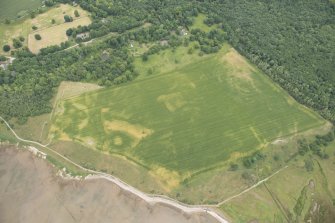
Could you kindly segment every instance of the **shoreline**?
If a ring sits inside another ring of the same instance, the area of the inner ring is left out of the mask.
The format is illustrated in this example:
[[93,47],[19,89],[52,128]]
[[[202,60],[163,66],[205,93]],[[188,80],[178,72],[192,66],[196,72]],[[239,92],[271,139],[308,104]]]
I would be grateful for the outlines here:
[[[165,216],[164,212],[174,212],[174,218],[182,218],[178,221],[183,222],[186,218],[187,222],[196,222],[194,223],[210,222],[214,223],[219,222],[217,218],[222,218],[213,211],[197,207],[184,207],[180,204],[175,204],[172,200],[169,202],[164,198],[151,197],[142,193],[142,196],[139,196],[141,192],[134,193],[133,188],[126,189],[115,182],[115,179],[110,179],[110,177],[98,175],[89,175],[86,177],[75,177],[63,174],[61,170],[59,172],[50,162],[46,162],[42,156],[33,149],[29,149],[15,145],[10,145],[2,143],[0,145],[0,160],[4,158],[1,157],[13,156],[15,158],[10,160],[15,160],[16,157],[26,156],[25,160],[30,159],[31,161],[25,162],[25,165],[34,165],[34,170],[37,176],[40,175],[39,172],[46,172],[49,174],[48,179],[52,178],[53,188],[63,184],[68,185],[74,185],[78,188],[84,187],[87,185],[91,185],[91,187],[99,187],[99,185],[104,185],[105,190],[118,190],[118,193],[130,200],[137,206],[137,202],[148,208],[160,212],[163,217]],[[0,180],[3,176],[4,170],[1,170],[1,162],[0,164]],[[0,213],[2,213],[1,203],[0,201]],[[28,167],[25,171],[31,172]],[[0,193],[0,197],[4,197],[5,196]],[[12,172],[8,168],[7,172]],[[128,215],[133,215],[130,211]],[[146,222],[149,220],[147,219],[142,222]],[[35,178],[35,176],[31,176],[31,178]],[[130,221],[134,223],[138,221]],[[148,217],[151,215],[144,215]],[[158,222],[165,222],[164,220]],[[153,218],[159,217],[158,215]],[[129,204],[129,201],[125,203]]]

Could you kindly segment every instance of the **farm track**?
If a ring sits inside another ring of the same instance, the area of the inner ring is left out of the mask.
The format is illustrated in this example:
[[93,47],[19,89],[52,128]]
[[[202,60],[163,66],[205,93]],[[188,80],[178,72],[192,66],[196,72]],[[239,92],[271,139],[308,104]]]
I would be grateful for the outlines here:
[[181,210],[187,213],[206,213],[210,215],[214,218],[221,223],[230,223],[220,214],[212,208],[217,208],[223,204],[231,200],[244,194],[260,185],[268,180],[289,166],[286,166],[280,169],[268,177],[260,181],[236,195],[230,197],[217,204],[211,205],[188,205],[163,195],[147,194],[129,185],[118,178],[112,175],[97,171],[88,169],[78,164],[45,145],[38,142],[24,139],[18,136],[5,119],[0,116],[0,120],[2,120],[9,129],[18,140],[27,143],[36,145],[41,147],[55,154],[73,165],[86,172],[90,174],[84,180],[100,179],[104,179],[109,181],[117,185],[122,189],[131,193],[137,196],[145,201],[150,204],[154,204],[159,203],[166,204]]

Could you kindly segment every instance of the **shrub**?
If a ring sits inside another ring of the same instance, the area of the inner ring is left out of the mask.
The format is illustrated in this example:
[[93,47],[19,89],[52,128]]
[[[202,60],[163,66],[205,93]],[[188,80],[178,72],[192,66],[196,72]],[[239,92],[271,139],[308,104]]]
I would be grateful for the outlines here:
[[78,11],[76,9],[74,12],[75,17],[79,17],[80,15]]
[[24,42],[25,38],[22,36],[20,36],[19,39],[21,42]]
[[3,46],[3,51],[5,52],[9,52],[11,48],[10,46],[6,44],[6,45]]
[[314,170],[314,164],[312,160],[308,159],[309,160],[305,160],[305,167],[308,172],[310,172]]
[[17,39],[13,39],[13,44],[14,48],[18,49],[18,48],[22,47],[22,42]]
[[6,61],[7,60],[5,56],[0,55],[0,61]]
[[325,153],[324,153],[322,158],[325,159],[329,159],[329,155]]
[[37,26],[33,25],[32,28],[33,30],[37,30],[39,28]]
[[145,61],[143,62],[148,61],[148,59],[149,59],[147,54],[146,53],[142,55],[142,61]]
[[238,170],[239,167],[238,164],[233,163],[231,164],[230,165],[229,171],[230,169],[230,171],[234,171]]
[[65,22],[72,22],[73,20],[74,19],[70,16],[66,15],[64,15],[64,18]]
[[35,34],[34,36],[36,40],[41,40],[42,38],[40,34]]
[[273,158],[275,161],[279,161],[280,159],[279,155],[277,154],[276,153],[273,157]]
[[259,151],[256,152],[252,154],[253,155],[248,156],[243,159],[243,165],[247,168],[251,168],[254,164],[260,160],[263,160],[265,157],[266,156]]
[[53,24],[57,23],[56,22],[55,19],[52,19],[51,22]]
[[53,0],[46,0],[45,3],[46,6],[49,7],[53,6],[54,4]]
[[70,28],[66,30],[66,34],[67,36],[71,36],[73,32],[73,30],[74,29]]

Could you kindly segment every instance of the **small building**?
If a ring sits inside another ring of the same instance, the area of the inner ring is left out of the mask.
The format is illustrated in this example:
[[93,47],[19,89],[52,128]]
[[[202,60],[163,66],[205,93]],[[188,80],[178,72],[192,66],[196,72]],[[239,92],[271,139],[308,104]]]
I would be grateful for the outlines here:
[[76,35],[76,38],[79,39],[84,40],[89,38],[90,37],[89,32],[84,32],[86,33],[81,33]]
[[0,68],[4,69],[5,70],[7,69],[9,65],[13,63],[13,61],[17,58],[11,57],[6,57],[7,60],[5,61],[0,61]]
[[4,61],[0,61],[0,68],[4,69],[5,71],[7,68],[8,64],[4,63]]
[[188,34],[187,30],[183,28],[183,29],[180,30],[180,35],[183,36],[187,36]]
[[161,46],[167,46],[168,45],[168,41],[166,40],[161,40],[160,43]]
[[110,53],[107,51],[105,49],[101,55],[101,60],[104,61],[108,60],[110,57]]

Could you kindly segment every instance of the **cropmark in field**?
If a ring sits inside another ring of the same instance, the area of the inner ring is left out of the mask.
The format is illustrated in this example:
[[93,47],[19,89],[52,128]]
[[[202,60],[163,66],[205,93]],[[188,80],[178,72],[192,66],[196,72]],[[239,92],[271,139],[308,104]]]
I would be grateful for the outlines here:
[[[172,179],[181,179],[194,173],[218,166],[227,161],[238,158],[259,149],[264,148],[275,139],[319,126],[325,121],[313,112],[298,104],[249,63],[234,50],[230,50],[206,57],[197,62],[190,63],[171,72],[149,77],[124,85],[88,93],[62,101],[59,105],[61,107],[55,115],[49,136],[54,140],[77,141],[91,148],[107,153],[123,155],[133,161],[149,168],[154,173],[172,183]],[[178,180],[172,186],[178,185]]]

